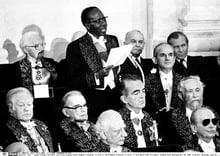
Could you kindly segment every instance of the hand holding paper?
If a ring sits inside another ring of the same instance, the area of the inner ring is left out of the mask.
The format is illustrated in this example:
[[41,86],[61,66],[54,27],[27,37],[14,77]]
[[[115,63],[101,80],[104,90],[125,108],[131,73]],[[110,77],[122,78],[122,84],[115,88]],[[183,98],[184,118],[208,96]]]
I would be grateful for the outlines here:
[[105,67],[111,65],[115,66],[113,67],[119,66],[119,65],[124,63],[125,59],[127,58],[131,51],[132,47],[132,45],[128,44],[130,45],[125,45],[120,47],[114,48],[112,48],[109,54],[107,61],[105,65]]

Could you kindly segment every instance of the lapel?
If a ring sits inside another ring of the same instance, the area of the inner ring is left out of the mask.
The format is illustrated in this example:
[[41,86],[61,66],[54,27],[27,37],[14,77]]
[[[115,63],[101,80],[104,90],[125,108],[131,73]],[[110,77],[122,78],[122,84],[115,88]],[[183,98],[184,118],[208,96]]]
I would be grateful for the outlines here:
[[7,121],[6,125],[11,131],[15,136],[17,140],[22,142],[23,143],[28,146],[29,150],[32,152],[38,152],[37,148],[33,140],[29,134],[28,132],[27,134],[26,128],[25,128],[21,125],[19,121],[14,118],[11,118],[11,119]]
[[147,91],[150,95],[158,110],[159,110],[166,106],[165,99],[165,97],[163,89],[162,82],[160,78],[159,72],[157,70],[157,73],[148,75],[146,78],[146,87]]
[[102,67],[101,58],[99,56],[98,52],[95,47],[93,43],[92,39],[89,35],[87,32],[87,34],[80,38],[79,41],[79,46],[81,50],[83,56],[86,62],[92,71],[95,72],[99,71],[99,70],[104,67]]
[[53,152],[54,151],[53,147],[52,140],[51,136],[48,130],[46,125],[41,122],[37,120],[34,120],[36,125],[35,127],[38,132],[45,142],[45,143],[48,148],[50,152]]

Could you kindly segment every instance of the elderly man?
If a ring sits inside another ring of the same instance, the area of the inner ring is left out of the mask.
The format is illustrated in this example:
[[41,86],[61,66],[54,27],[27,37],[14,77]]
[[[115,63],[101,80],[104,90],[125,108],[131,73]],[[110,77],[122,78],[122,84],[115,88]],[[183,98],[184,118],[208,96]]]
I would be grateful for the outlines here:
[[176,60],[173,68],[175,72],[185,76],[192,75],[199,75],[200,73],[202,63],[203,59],[202,56],[189,56],[188,53],[189,42],[187,37],[183,32],[177,31],[176,32],[172,32],[167,38],[167,42],[171,45],[173,46],[176,57]]
[[[152,100],[152,103],[149,103],[147,107],[145,108],[146,110],[155,114],[160,118],[156,119],[158,120],[161,134],[163,138],[162,139],[162,144],[171,144],[176,143],[175,139],[174,138],[175,133],[171,133],[175,130],[171,121],[171,114],[172,110],[180,107],[182,103],[183,102],[179,99],[177,90],[177,86],[179,82],[182,77],[181,75],[177,74],[173,71],[173,66],[175,62],[175,55],[174,50],[172,46],[166,43],[160,43],[154,48],[153,55],[154,56],[153,60],[155,64],[157,64],[158,71],[154,74],[150,74],[146,77],[145,82],[146,91],[149,95],[150,96],[150,100]],[[149,107],[152,109],[147,109]]]
[[45,43],[42,38],[42,37],[39,33],[34,31],[30,31],[23,34],[20,41],[20,47],[22,51],[26,56],[25,58],[15,63],[16,70],[20,73],[16,74],[19,76],[17,80],[21,87],[22,86],[32,91],[34,85],[39,85],[43,84],[54,85],[57,79],[56,64],[52,59],[47,58],[43,57],[45,45]]
[[114,101],[119,98],[114,98],[117,96],[117,92],[115,92],[115,87],[117,80],[117,68],[113,68],[113,65],[105,66],[108,55],[111,49],[119,46],[117,36],[108,35],[106,34],[107,30],[107,22],[106,20],[107,16],[105,16],[99,8],[93,6],[86,8],[82,11],[81,17],[82,23],[86,29],[87,33],[78,39],[72,42],[68,45],[66,53],[67,69],[67,80],[68,86],[72,88],[72,89],[83,90],[88,98],[89,108],[89,117],[91,117],[92,121],[96,121],[98,115],[105,110],[110,109],[117,109],[118,107],[117,102]]
[[[62,151],[69,152],[78,152],[83,151],[85,152],[94,151],[99,140],[96,134],[93,123],[88,121],[88,110],[86,100],[80,91],[73,90],[65,94],[62,100],[63,104],[63,108],[62,111],[65,116],[65,118],[61,121],[60,126],[64,134],[65,139],[67,140],[66,145],[62,146]],[[68,146],[69,148],[66,147]]]
[[145,43],[144,36],[142,32],[138,30],[132,30],[126,33],[125,40],[124,44],[132,44],[133,46],[130,54],[123,64],[119,67],[121,67],[120,71],[120,75],[131,74],[139,75],[142,79],[143,80],[144,80],[146,75],[150,74],[150,70],[153,68],[154,64],[152,60],[150,59],[145,59],[141,57],[141,55],[143,51]]
[[179,82],[178,89],[178,94],[180,98],[183,102],[184,103],[184,107],[178,108],[172,111],[172,121],[177,131],[181,138],[181,140],[179,140],[179,144],[186,144],[186,143],[191,141],[193,132],[192,132],[190,124],[190,118],[193,111],[197,109],[202,107],[203,103],[203,99],[204,85],[200,80],[201,79],[197,76],[189,76],[184,78]]
[[191,127],[194,134],[195,134],[192,141],[186,143],[183,147],[184,150],[190,150],[200,152],[212,153],[216,152],[220,152],[220,140],[216,138],[217,131],[217,127],[219,124],[219,120],[217,115],[214,111],[214,110],[209,107],[202,107],[193,111],[190,119],[191,123]]
[[125,129],[128,135],[125,140],[124,146],[131,148],[129,149],[144,148],[156,145],[156,138],[159,136],[155,136],[156,128],[150,115],[146,112],[142,110],[145,106],[146,105],[145,96],[145,87],[143,82],[139,76],[137,75],[133,75],[127,74],[122,77],[121,82],[120,89],[121,95],[121,99],[124,104],[124,108],[120,110],[119,111],[126,125]]
[[14,142],[21,142],[27,146],[31,152],[54,152],[52,139],[49,131],[48,130],[46,125],[41,121],[34,119],[33,118],[33,97],[29,90],[25,88],[21,87],[18,88],[11,89],[7,94],[6,99],[6,100],[11,118],[7,121],[5,125],[1,127],[2,131],[1,136],[2,134],[1,139],[2,139],[0,144],[3,145],[3,148]]
[[96,132],[100,138],[101,140],[97,145],[96,152],[115,152],[119,153],[123,152],[127,152],[131,151],[127,148],[123,146],[125,138],[127,135],[127,133],[125,131],[125,125],[123,120],[120,114],[117,112],[113,110],[107,110],[100,114],[100,115],[97,120],[95,127],[96,128]]

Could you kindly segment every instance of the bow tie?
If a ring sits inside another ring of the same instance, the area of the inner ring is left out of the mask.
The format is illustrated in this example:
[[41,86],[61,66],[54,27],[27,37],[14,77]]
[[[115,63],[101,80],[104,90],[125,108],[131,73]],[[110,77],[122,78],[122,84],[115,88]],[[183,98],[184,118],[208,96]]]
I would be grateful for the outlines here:
[[29,122],[21,122],[22,125],[28,130],[30,130],[36,126],[37,125],[33,122],[35,121],[31,121]]
[[131,119],[133,123],[136,123],[134,124],[139,125],[140,121],[140,119],[138,118],[134,118],[132,119]]

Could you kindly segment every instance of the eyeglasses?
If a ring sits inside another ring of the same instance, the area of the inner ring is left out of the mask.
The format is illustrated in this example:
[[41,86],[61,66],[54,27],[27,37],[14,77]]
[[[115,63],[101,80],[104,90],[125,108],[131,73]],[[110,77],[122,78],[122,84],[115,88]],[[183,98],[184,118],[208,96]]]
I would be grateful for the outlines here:
[[107,16],[100,18],[96,20],[92,20],[87,23],[89,23],[100,24],[107,21],[105,20],[109,17]]
[[46,44],[45,42],[44,42],[40,44],[36,44],[32,46],[25,46],[28,47],[32,47],[36,49],[34,50],[40,50],[41,48],[45,48]]
[[204,119],[202,122],[203,127],[204,126],[208,126],[210,123],[211,121],[213,125],[217,125],[218,121],[219,121],[218,118],[214,118],[212,119]]
[[63,108],[78,110],[76,109],[81,109],[86,107],[87,109],[87,104],[83,104],[85,105],[76,105],[73,107],[66,106]]

